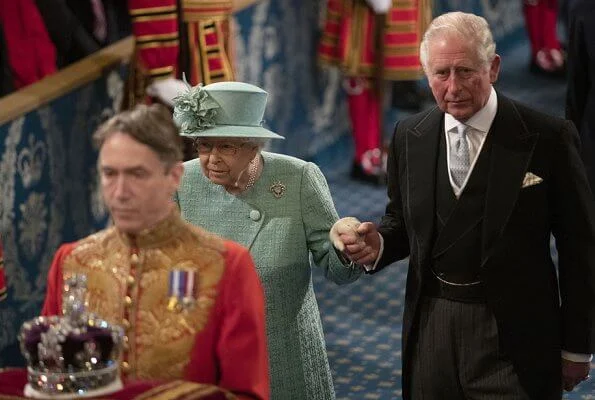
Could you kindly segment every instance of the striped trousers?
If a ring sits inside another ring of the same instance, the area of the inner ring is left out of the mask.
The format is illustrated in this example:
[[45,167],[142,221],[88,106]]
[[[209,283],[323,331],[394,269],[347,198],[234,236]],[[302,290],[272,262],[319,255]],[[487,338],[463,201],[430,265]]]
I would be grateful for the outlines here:
[[416,337],[412,351],[410,384],[412,400],[531,400],[520,384],[518,377],[510,360],[505,357],[500,348],[495,317],[484,303],[467,303],[438,298],[422,297],[419,325],[414,328]]

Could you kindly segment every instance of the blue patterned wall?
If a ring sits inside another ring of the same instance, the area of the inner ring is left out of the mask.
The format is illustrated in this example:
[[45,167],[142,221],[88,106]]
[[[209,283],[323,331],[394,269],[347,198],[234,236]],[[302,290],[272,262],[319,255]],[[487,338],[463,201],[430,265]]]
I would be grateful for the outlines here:
[[523,0],[434,0],[434,15],[438,15],[445,12],[456,10],[475,13],[484,17],[490,25],[491,29],[500,51],[509,47],[519,40],[523,39],[524,29],[524,19],[522,9]]
[[[5,250],[5,266],[8,283],[8,300],[0,303],[0,367],[22,364],[15,336],[23,321],[39,314],[45,290],[45,278],[54,252],[60,243],[81,238],[105,225],[107,216],[98,191],[95,167],[96,154],[91,146],[90,135],[101,120],[111,115],[119,103],[125,69],[105,73],[100,79],[0,127],[0,228]],[[235,26],[236,65],[238,79],[259,85],[269,92],[269,102],[265,117],[267,126],[287,138],[271,144],[273,150],[315,161],[327,172],[336,164],[349,166],[351,152],[347,111],[341,87],[341,74],[336,70],[322,70],[317,65],[315,55],[323,2],[315,0],[268,0],[237,14]],[[440,0],[434,5],[439,12],[456,9],[484,14],[492,25],[500,45],[508,46],[518,38],[523,26],[520,0]],[[396,117],[391,113],[387,119],[391,123]]]
[[286,137],[284,141],[272,141],[271,145],[273,150],[326,164],[333,160],[319,160],[316,156],[349,134],[349,121],[341,87],[341,75],[338,70],[323,70],[317,64],[315,54],[318,40],[321,10],[325,7],[324,1],[314,0],[277,0],[273,1],[263,1],[237,15],[235,36],[237,78],[264,88],[269,94],[265,122],[272,130]]
[[0,233],[4,247],[5,265],[8,287],[8,298],[0,304],[0,366],[17,365],[22,363],[16,340],[16,334],[23,321],[39,314],[45,293],[46,275],[55,251],[62,242],[77,240],[104,226],[107,221],[107,214],[98,190],[95,168],[96,154],[91,143],[91,134],[102,120],[112,115],[121,100],[125,68],[107,73],[99,79],[9,123],[0,126]]

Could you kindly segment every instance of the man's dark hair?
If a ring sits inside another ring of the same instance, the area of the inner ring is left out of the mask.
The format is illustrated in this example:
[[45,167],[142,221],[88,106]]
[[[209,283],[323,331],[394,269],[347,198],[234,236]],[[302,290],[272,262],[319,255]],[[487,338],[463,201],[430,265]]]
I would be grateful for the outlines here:
[[101,149],[106,140],[114,134],[118,132],[127,134],[137,141],[150,147],[168,167],[183,159],[183,147],[181,138],[177,127],[174,123],[170,112],[165,106],[158,104],[148,105],[137,105],[134,109],[118,113],[114,116],[102,124],[93,135],[93,139],[97,148]]

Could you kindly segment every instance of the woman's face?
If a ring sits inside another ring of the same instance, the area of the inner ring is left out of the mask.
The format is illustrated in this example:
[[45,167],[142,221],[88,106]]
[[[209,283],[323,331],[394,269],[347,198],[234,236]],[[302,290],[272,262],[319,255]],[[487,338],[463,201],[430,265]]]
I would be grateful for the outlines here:
[[216,184],[224,186],[227,190],[237,188],[240,180],[245,181],[247,177],[247,171],[250,161],[254,159],[258,151],[258,147],[256,144],[233,138],[198,138],[196,143],[200,161],[203,172],[210,181]]

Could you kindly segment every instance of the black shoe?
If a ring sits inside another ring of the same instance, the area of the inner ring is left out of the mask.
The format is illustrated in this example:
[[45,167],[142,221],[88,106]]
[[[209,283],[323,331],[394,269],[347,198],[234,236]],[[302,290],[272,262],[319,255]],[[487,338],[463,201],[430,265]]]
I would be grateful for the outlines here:
[[382,173],[378,174],[372,174],[365,172],[360,164],[354,161],[350,175],[351,179],[356,180],[361,182],[378,186],[385,185],[386,183],[386,174]]

